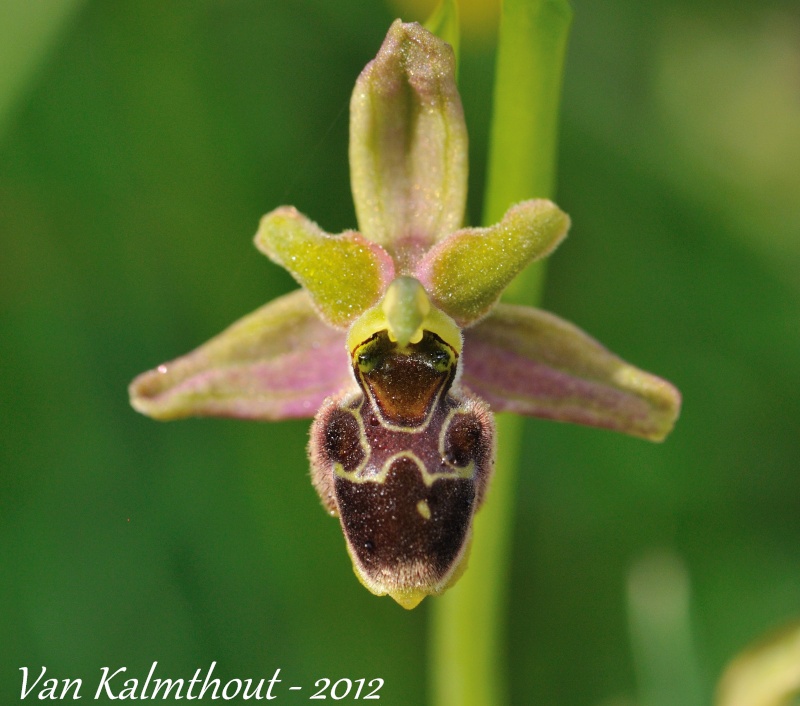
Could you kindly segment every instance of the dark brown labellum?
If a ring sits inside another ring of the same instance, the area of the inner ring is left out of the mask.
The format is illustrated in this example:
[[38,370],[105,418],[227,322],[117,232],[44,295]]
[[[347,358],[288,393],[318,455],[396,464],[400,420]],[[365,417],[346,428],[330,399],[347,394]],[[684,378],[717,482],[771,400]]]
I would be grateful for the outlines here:
[[380,595],[389,594],[406,607],[414,607],[424,596],[441,592],[453,577],[468,547],[473,516],[482,499],[493,460],[493,422],[484,402],[453,387],[459,355],[437,335],[425,330],[421,340],[401,348],[382,330],[353,351],[354,372],[359,388],[328,402],[319,412],[312,429],[311,451],[315,485],[325,505],[339,517],[357,575],[370,590]]

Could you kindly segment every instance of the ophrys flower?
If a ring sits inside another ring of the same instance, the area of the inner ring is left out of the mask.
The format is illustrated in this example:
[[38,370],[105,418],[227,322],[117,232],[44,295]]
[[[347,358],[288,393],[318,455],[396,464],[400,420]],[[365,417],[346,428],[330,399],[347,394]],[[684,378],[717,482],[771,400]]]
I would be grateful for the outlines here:
[[325,507],[339,517],[356,574],[372,593],[390,595],[408,609],[428,595],[440,593],[457,578],[468,549],[473,515],[483,501],[493,466],[494,430],[490,409],[595,425],[659,441],[670,431],[679,409],[679,395],[671,385],[620,360],[574,326],[540,310],[497,303],[504,288],[527,264],[550,253],[567,233],[569,218],[548,200],[531,200],[513,206],[496,226],[462,229],[466,199],[467,138],[450,47],[417,25],[394,22],[380,51],[358,78],[351,102],[350,157],[352,187],[360,231],[331,235],[288,206],[264,216],[255,239],[258,248],[293,274],[303,289],[262,307],[193,352],[137,378],[130,387],[133,407],[158,419],[212,415],[272,420],[315,415],[309,448],[313,481]]

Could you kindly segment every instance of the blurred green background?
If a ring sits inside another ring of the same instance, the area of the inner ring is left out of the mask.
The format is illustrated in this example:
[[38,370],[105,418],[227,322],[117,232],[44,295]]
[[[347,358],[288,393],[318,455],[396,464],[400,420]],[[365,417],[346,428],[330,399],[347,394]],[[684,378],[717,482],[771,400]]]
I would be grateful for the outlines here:
[[[201,0],[116,2],[3,0],[0,23],[0,703],[17,703],[23,665],[60,679],[81,677],[89,701],[104,665],[142,678],[157,659],[160,676],[186,678],[216,660],[222,678],[269,677],[279,667],[285,680],[308,687],[319,677],[384,678],[384,704],[424,704],[427,685],[426,625],[432,599],[412,613],[364,591],[352,574],[338,525],[323,512],[309,481],[305,451],[307,421],[266,424],[211,420],[158,424],[130,410],[125,387],[134,375],[197,345],[240,316],[294,286],[288,275],[258,254],[250,243],[260,215],[280,204],[294,204],[332,233],[355,225],[347,168],[347,105],[355,76],[376,51],[398,7],[348,0]],[[508,661],[515,705],[707,704],[722,666],[749,641],[800,613],[800,10],[796,2],[574,1],[575,17],[566,71],[558,201],[573,217],[573,233],[550,261],[546,307],[584,327],[622,356],[675,382],[684,394],[684,413],[672,437],[661,446],[586,428],[528,421],[515,537]],[[493,71],[491,41],[469,33],[462,42],[461,86],[471,135],[471,220],[479,219]],[[671,693],[658,692],[658,672],[680,674]],[[311,694],[283,694],[282,703],[301,703]],[[405,19],[424,19],[423,9],[408,9]]]

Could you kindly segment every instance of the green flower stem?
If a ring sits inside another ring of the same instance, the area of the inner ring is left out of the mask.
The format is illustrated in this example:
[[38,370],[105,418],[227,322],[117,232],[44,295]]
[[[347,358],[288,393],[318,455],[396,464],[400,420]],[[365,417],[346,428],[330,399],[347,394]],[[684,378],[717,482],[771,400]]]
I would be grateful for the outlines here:
[[[510,205],[529,198],[553,197],[555,191],[559,109],[564,62],[572,12],[567,0],[505,0],[501,22],[494,96],[494,109],[490,142],[487,185],[483,213],[484,223],[497,223]],[[534,306],[540,303],[543,285],[543,264],[528,267],[507,289],[504,298],[509,301]]]
[[[475,520],[473,545],[468,569],[457,585],[434,603],[432,624],[433,674],[431,685],[433,703],[437,706],[502,706],[509,702],[506,653],[507,593],[517,474],[520,463],[523,423],[519,418],[502,415],[498,417],[498,453],[495,474],[486,503]],[[565,53],[572,12],[566,0],[504,0],[501,19],[487,187],[483,223],[496,223],[511,204],[532,197],[552,197],[555,184],[558,113]],[[530,305],[539,304],[543,283],[543,269],[535,264],[520,275],[507,291],[507,299]]]
[[[513,495],[515,484],[506,478],[499,482],[497,474],[491,487],[489,499],[476,518],[474,525],[474,538],[467,571],[457,584],[443,596],[435,600],[432,623],[433,667],[433,703],[437,706],[502,706],[509,702],[507,680],[505,641],[506,608],[510,550],[513,518],[508,514],[514,506]],[[498,442],[497,471],[509,475],[515,471],[522,430],[520,418],[504,415],[498,422]]]

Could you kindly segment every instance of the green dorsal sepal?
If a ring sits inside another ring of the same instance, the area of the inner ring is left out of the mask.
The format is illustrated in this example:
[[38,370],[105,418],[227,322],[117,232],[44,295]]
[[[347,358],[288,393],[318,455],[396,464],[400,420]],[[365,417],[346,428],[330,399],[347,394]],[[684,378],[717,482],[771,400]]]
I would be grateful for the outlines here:
[[356,84],[351,100],[349,148],[352,190],[359,226],[365,237],[383,246],[394,255],[403,250],[404,241],[410,238],[427,248],[459,227],[463,221],[467,184],[467,135],[462,106],[455,82],[455,60],[452,48],[416,23],[394,22],[376,58],[365,67]]

